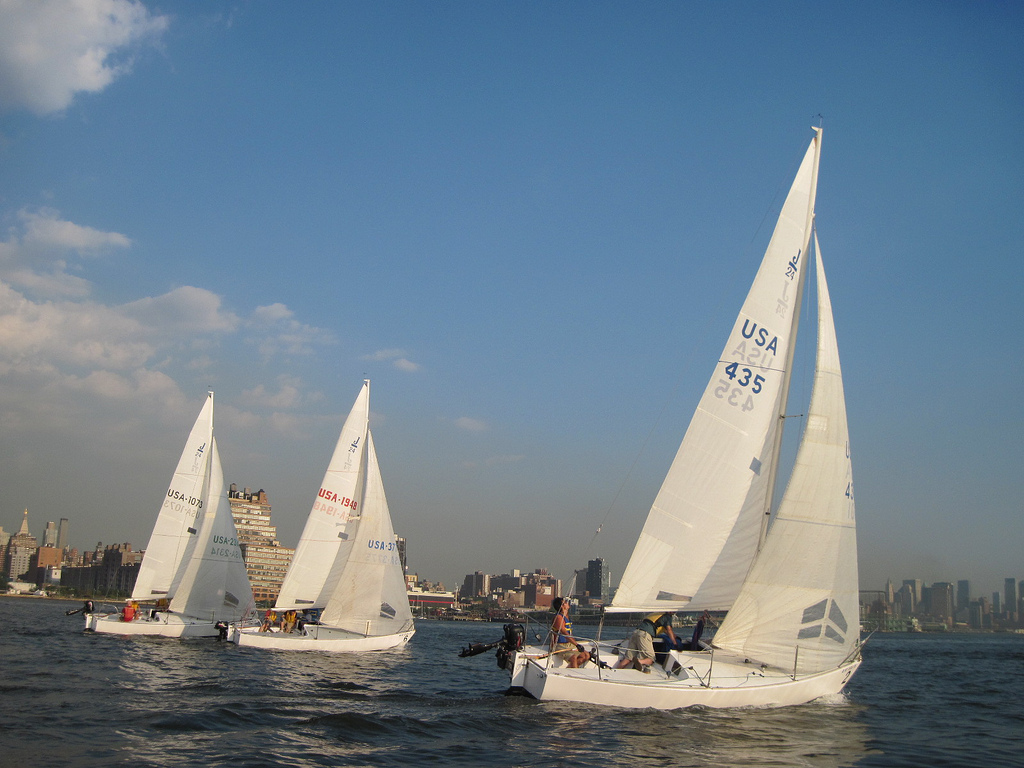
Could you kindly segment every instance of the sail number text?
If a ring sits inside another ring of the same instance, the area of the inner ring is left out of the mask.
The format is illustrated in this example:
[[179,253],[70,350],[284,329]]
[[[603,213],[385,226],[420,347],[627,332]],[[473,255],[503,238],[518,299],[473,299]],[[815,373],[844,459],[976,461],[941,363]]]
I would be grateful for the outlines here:
[[367,543],[369,549],[388,551],[393,551],[397,548],[397,544],[394,542],[386,542],[382,540],[374,540],[370,539]]
[[[325,514],[331,516],[338,516],[347,521],[350,513],[356,510],[358,503],[357,501],[348,497],[340,496],[336,493],[323,488],[320,488],[318,495],[320,497],[314,504],[314,509],[321,511]],[[319,499],[323,499],[323,503]],[[335,504],[339,506],[332,506]]]
[[200,509],[204,506],[202,499],[193,496],[189,496],[182,492],[172,489],[168,489],[167,493],[167,497],[164,502],[163,506],[175,512],[183,513],[187,517],[196,517]]
[[740,407],[745,412],[754,409],[753,395],[760,393],[766,380],[763,376],[746,367],[741,368],[736,361],[725,366],[726,379],[720,379],[717,386],[714,390],[715,397],[726,400],[731,405]]

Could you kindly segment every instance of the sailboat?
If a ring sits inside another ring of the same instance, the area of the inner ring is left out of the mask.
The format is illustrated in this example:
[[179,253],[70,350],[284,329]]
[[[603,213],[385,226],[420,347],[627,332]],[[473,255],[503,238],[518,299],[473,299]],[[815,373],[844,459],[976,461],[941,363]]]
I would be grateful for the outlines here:
[[[726,707],[795,705],[840,692],[860,665],[859,604],[853,487],[845,400],[829,294],[813,222],[822,133],[819,127],[805,153],[756,276],[677,453],[644,525],[608,612],[728,611],[711,643],[701,641],[695,649],[666,651],[646,670],[616,667],[626,648],[589,640],[592,660],[572,670],[547,648],[522,645],[523,633],[510,624],[498,649],[514,688],[537,698],[636,708]],[[817,286],[818,336],[813,390],[793,469],[777,509],[772,509],[801,302],[813,240]]]
[[369,381],[365,381],[344,424],[273,610],[277,612],[294,611],[307,617],[290,632],[281,627],[261,628],[235,625],[229,638],[238,645],[269,649],[356,652],[385,650],[405,645],[415,633],[400,554],[391,519],[369,423]]
[[211,391],[191,431],[157,517],[129,603],[145,603],[141,610],[126,622],[124,613],[86,614],[86,628],[97,632],[122,635],[156,635],[168,637],[222,637],[228,624],[241,620],[253,607],[253,596],[230,508],[218,449],[213,434],[213,395]]

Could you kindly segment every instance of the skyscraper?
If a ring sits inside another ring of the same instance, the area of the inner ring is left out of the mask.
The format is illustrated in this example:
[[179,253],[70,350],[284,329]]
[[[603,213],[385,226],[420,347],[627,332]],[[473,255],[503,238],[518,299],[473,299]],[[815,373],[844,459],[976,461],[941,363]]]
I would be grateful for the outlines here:
[[596,558],[596,559],[588,561],[586,589],[590,596],[591,600],[606,602],[610,599],[610,572],[603,558]]
[[58,525],[57,547],[62,550],[68,546],[68,532],[69,520],[66,518],[61,518]]
[[1017,580],[1014,578],[1006,578],[1004,581],[1004,608],[1006,615],[1006,619],[1011,622],[1017,622],[1017,617],[1018,602],[1017,595]]
[[961,580],[957,582],[956,603],[956,613],[969,610],[970,600],[970,585],[968,580]]

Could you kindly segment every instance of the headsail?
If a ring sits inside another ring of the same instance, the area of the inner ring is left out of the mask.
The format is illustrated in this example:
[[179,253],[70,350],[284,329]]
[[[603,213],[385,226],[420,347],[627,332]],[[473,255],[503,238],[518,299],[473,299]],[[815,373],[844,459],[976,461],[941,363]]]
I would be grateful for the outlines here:
[[820,252],[815,235],[818,295],[818,342],[814,385],[805,428],[790,480],[768,536],[733,607],[715,636],[716,646],[731,650],[760,662],[806,674],[832,669],[848,657],[859,638],[858,574],[852,472],[844,392],[830,298]]
[[138,601],[173,597],[172,583],[180,580],[187,557],[190,556],[205,499],[208,470],[213,431],[213,393],[210,392],[190,433],[166,493],[163,498],[156,522],[152,531],[131,597]]
[[758,272],[671,467],[651,509],[613,601],[611,611],[727,609],[732,605],[758,545],[777,458],[781,411],[784,406],[790,350],[795,341],[797,312],[814,204],[820,131],[806,152],[787,197]]
[[411,613],[403,570],[371,433],[367,431],[366,481],[361,514],[352,549],[335,590],[321,616],[322,623],[370,636],[391,635],[411,627]]
[[170,606],[171,611],[187,617],[210,621],[232,622],[241,619],[253,602],[253,595],[241,551],[226,489],[217,445],[215,439],[212,444],[211,466],[204,514],[195,541],[194,551]]
[[341,550],[351,547],[352,530],[361,512],[360,506],[369,412],[369,381],[365,381],[343,426],[332,457],[300,538],[296,551],[276,602],[276,609],[324,607],[341,572],[334,566]]

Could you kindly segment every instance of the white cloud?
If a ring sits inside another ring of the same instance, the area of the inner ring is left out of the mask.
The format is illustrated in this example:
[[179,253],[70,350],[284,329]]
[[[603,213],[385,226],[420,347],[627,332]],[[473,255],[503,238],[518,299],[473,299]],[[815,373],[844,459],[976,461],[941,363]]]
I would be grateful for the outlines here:
[[261,384],[252,389],[243,391],[240,400],[240,404],[251,407],[259,407],[279,409],[290,409],[299,406],[303,400],[300,390],[301,382],[296,377],[280,376],[278,380],[279,390],[275,393],[270,392]]
[[408,372],[415,372],[420,370],[420,366],[417,364],[405,358],[398,358],[393,363],[394,367],[400,370]]
[[397,369],[406,372],[416,372],[420,370],[421,366],[405,357],[406,353],[403,349],[392,348],[394,349],[383,349],[362,357],[365,360],[376,362],[382,362],[391,361],[393,366]]
[[315,347],[332,344],[335,338],[329,331],[298,322],[293,318],[294,313],[281,303],[257,307],[246,325],[256,334],[248,342],[255,345],[263,358],[267,359],[279,353],[295,355],[310,355]]
[[122,306],[121,310],[125,316],[136,320],[154,336],[173,337],[179,338],[198,333],[222,333],[234,331],[240,324],[239,318],[232,312],[222,310],[220,296],[205,289],[191,286],[183,286],[160,296],[143,298]]
[[484,421],[468,417],[458,417],[454,423],[460,429],[470,432],[482,432],[488,430],[488,425]]
[[0,110],[27,109],[38,115],[60,112],[70,104],[77,92],[100,92],[118,77],[129,72],[132,65],[130,51],[142,43],[156,43],[169,25],[169,17],[151,15],[143,4],[134,0],[0,0]]
[[61,219],[58,211],[45,208],[37,211],[22,209],[17,213],[18,227],[11,230],[10,239],[0,242],[0,279],[37,296],[63,297],[85,297],[91,292],[91,284],[83,278],[68,273],[67,256],[96,256],[117,248],[128,248],[132,241],[123,234],[98,230]]
[[405,351],[401,349],[383,349],[364,356],[363,359],[365,360],[377,362],[382,362],[394,359],[405,355]]

